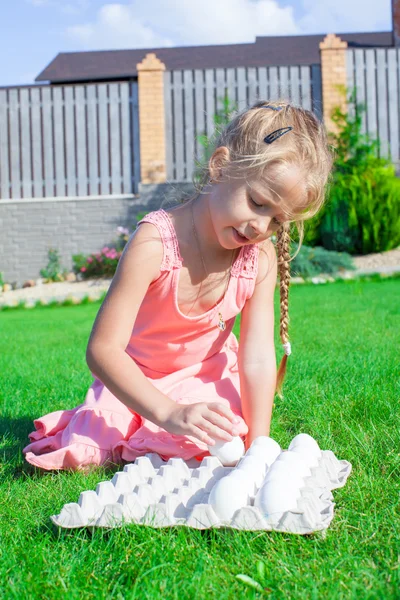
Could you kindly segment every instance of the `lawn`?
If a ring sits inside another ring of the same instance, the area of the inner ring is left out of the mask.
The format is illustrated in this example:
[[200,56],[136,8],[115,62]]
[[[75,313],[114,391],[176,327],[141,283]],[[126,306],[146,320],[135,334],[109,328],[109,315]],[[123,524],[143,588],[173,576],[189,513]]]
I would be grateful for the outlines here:
[[24,462],[22,452],[34,418],[56,409],[71,408],[82,402],[92,379],[85,361],[86,344],[99,304],[53,308],[17,309],[0,313],[0,598],[137,599],[203,599],[262,598],[262,594],[235,578],[239,572],[259,579],[256,566],[260,560],[265,564],[264,595],[276,599],[400,598],[400,518],[399,509],[400,441],[399,399],[400,279],[377,281],[294,286],[290,294],[292,356],[289,360],[284,400],[277,399],[270,433],[285,449],[295,435],[303,431],[315,437],[322,449],[331,449],[339,459],[349,460],[354,468],[344,488],[334,490],[335,516],[327,532],[301,536],[272,532],[243,532],[231,530],[154,529],[133,525],[109,531],[58,531],[52,526],[48,516],[58,513],[65,502],[76,502],[81,491],[94,488],[99,481],[111,478],[112,472],[99,467],[88,475],[77,473],[42,473]]

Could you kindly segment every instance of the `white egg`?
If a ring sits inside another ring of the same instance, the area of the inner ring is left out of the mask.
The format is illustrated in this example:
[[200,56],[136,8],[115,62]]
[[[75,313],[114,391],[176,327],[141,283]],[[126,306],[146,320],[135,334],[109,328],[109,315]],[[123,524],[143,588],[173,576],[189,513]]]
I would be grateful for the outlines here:
[[231,475],[222,478],[214,485],[209,496],[208,502],[212,507],[219,518],[224,521],[230,521],[237,510],[247,505],[248,497],[248,493],[247,486],[243,485],[243,483],[245,476],[236,474],[232,478]]
[[239,436],[235,436],[230,443],[222,440],[215,440],[215,445],[207,447],[211,455],[216,456],[221,462],[223,466],[235,466],[240,458],[244,455],[244,444],[242,440]]
[[301,455],[297,453],[290,451],[285,451],[287,452],[282,452],[276,461],[276,464],[285,463],[289,465],[292,469],[294,473],[298,473],[303,477],[312,475],[311,474],[310,468],[307,463]]
[[255,498],[254,506],[259,509],[264,516],[272,515],[278,513],[282,513],[291,510],[295,510],[297,507],[297,500],[300,496],[300,492],[298,488],[282,482],[274,481],[261,487]]
[[254,442],[246,453],[246,456],[255,456],[258,460],[262,460],[264,464],[269,466],[273,463],[280,452],[280,448],[275,446],[268,447],[262,444],[254,445]]
[[308,449],[310,452],[314,452],[319,458],[321,455],[321,451],[318,444],[315,439],[311,436],[307,434],[299,434],[294,437],[289,446],[287,450],[291,450],[295,447],[300,447]]
[[280,462],[275,462],[268,472],[265,479],[266,480],[271,474],[276,472],[284,474],[288,479],[295,476],[298,476],[302,478],[305,478],[311,475],[310,469],[305,465],[302,470],[287,462],[279,461]]
[[239,462],[235,470],[239,470],[243,471],[251,477],[257,487],[260,487],[263,481],[265,475],[266,467],[262,460],[260,461],[254,456],[245,455]]
[[252,442],[251,446],[261,446],[268,449],[275,449],[278,454],[281,450],[281,448],[279,444],[275,440],[268,436],[259,436]]
[[310,450],[301,446],[295,446],[289,451],[298,455],[299,455],[310,468],[318,466],[319,462],[319,457],[316,455],[314,450]]
[[284,482],[295,485],[300,489],[305,485],[304,477],[297,473],[293,473],[291,469],[286,468],[286,464],[284,468],[279,468],[269,472],[264,480],[263,485],[273,481],[279,481]]

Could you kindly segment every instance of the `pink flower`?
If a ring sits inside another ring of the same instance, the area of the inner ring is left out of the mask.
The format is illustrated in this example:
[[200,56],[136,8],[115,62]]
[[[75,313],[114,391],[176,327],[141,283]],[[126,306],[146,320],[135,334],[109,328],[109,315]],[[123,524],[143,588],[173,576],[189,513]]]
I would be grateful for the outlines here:
[[108,247],[104,247],[101,251],[102,253],[106,253],[110,250],[109,249]]
[[87,270],[86,267],[81,267],[80,271],[83,272],[85,272]]
[[118,233],[120,233],[122,235],[128,236],[129,234],[129,230],[127,228],[119,227],[117,229]]
[[93,262],[93,258],[92,257],[88,257],[87,260],[88,263],[92,263]]

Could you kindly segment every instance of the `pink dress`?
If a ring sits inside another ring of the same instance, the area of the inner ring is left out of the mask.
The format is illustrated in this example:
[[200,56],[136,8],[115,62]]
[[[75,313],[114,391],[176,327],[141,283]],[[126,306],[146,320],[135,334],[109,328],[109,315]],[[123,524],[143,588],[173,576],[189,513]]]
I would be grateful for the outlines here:
[[[178,403],[211,402],[222,402],[231,407],[234,413],[242,417],[237,357],[238,341],[232,330],[235,319],[253,293],[257,274],[259,249],[257,245],[243,245],[232,267],[223,307],[226,329],[222,332],[218,327],[218,311],[215,306],[204,314],[196,316],[185,316],[179,309],[177,301],[178,282],[182,261],[174,225],[168,213],[162,209],[150,213],[139,223],[148,222],[156,226],[163,242],[164,253],[159,276],[149,287],[138,313],[126,351],[154,386]],[[188,436],[173,435],[129,409],[114,396],[99,379],[93,376],[94,381],[88,391],[84,403],[73,409],[56,411],[34,421],[36,430],[29,435],[31,443],[24,448],[26,460],[41,469],[80,469],[92,464],[98,465],[110,462],[134,461],[137,457],[154,451],[166,460],[171,457],[179,457],[188,460],[194,457],[200,459],[209,454],[206,444]],[[243,419],[239,426],[239,435],[247,434],[247,427]]]

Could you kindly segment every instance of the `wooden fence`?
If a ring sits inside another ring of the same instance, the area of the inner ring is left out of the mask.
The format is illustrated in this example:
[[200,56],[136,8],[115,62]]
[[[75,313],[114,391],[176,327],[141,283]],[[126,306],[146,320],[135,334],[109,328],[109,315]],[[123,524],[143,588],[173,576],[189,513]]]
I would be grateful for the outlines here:
[[400,137],[399,132],[400,114],[400,92],[399,88],[400,72],[400,49],[394,48],[371,48],[365,49],[347,50],[346,62],[347,66],[347,85],[349,92],[356,87],[356,102],[366,104],[366,110],[363,114],[362,123],[362,131],[375,139],[380,138],[380,155],[386,157],[390,157],[397,166],[400,161]]
[[139,147],[137,82],[108,83],[58,86],[53,85],[7,88],[0,89],[0,199],[79,197],[106,195],[125,195],[135,193],[139,180]]
[[214,131],[214,114],[223,108],[223,98],[226,97],[241,110],[260,99],[285,99],[315,112],[322,119],[322,104],[321,71],[320,65],[306,65],[304,66],[256,67],[252,68],[246,67],[197,70],[178,70],[165,72],[165,101],[167,164],[167,177],[169,181],[191,181],[193,171],[195,167],[195,160],[201,160],[203,149],[197,138],[204,133],[209,138]]

